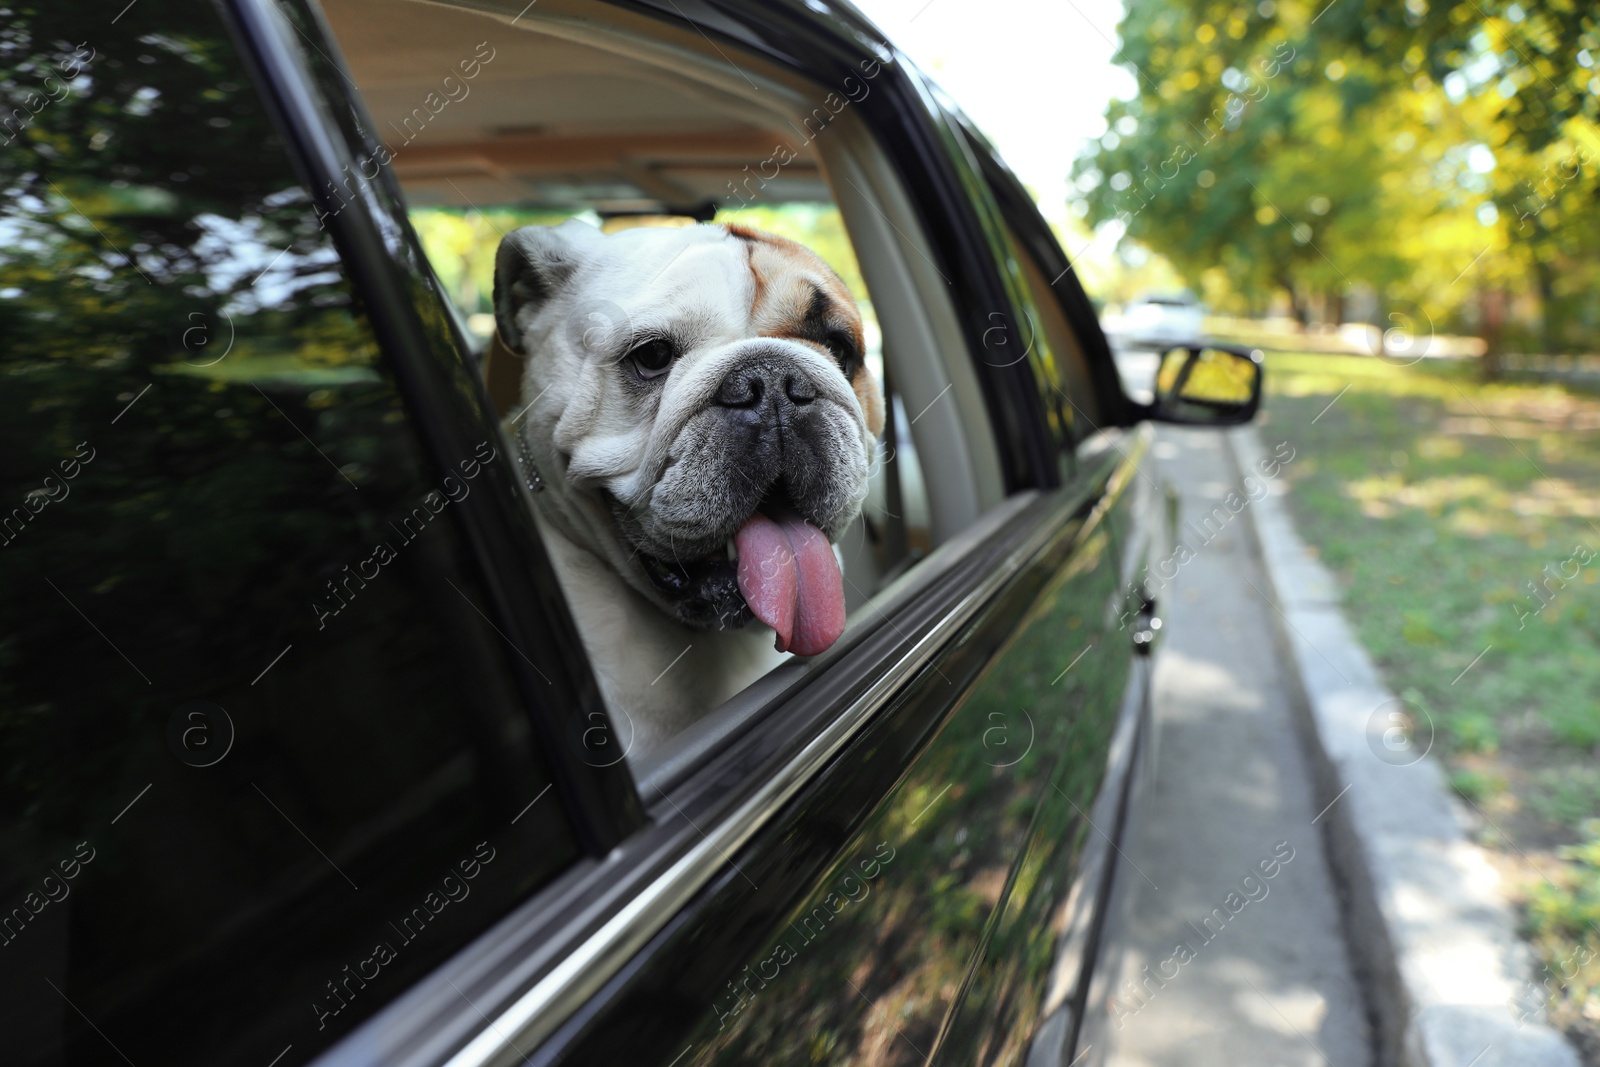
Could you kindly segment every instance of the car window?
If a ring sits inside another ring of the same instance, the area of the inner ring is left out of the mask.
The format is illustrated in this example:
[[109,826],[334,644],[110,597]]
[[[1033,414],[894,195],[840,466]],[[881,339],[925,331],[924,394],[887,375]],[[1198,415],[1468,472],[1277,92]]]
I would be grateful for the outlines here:
[[[865,269],[842,199],[863,189],[831,172],[819,141],[842,150],[845,100],[816,88],[817,108],[709,88],[633,41],[575,28],[571,20],[534,9],[512,18],[438,4],[330,0],[321,6],[351,78],[388,152],[413,225],[514,440],[528,419],[560,417],[536,407],[545,390],[526,396],[522,379],[537,353],[507,355],[506,337],[497,336],[495,297],[498,249],[523,227],[558,227],[573,220],[608,235],[689,227],[708,220],[796,241],[826,261],[861,314],[864,362],[885,392],[880,443],[872,452],[861,515],[836,537],[847,611],[872,618],[871,598],[980,513],[970,506],[959,523],[949,519],[962,510],[939,498],[962,477],[925,478],[929,442],[947,451],[952,443],[933,439],[952,402],[918,364],[897,363],[886,354],[885,332],[906,320],[900,301],[892,324],[881,321],[878,278]],[[679,646],[661,651],[685,654],[685,670],[708,678],[724,665],[687,629]],[[586,536],[547,491],[536,501],[547,532],[577,542]],[[604,300],[579,315],[583,336],[615,326]],[[677,681],[645,678],[644,708]],[[692,576],[701,548],[669,561]],[[603,686],[621,672],[595,664]],[[863,72],[856,89],[869,93],[871,73]],[[664,677],[677,661],[669,655],[658,664]],[[706,701],[733,692],[706,690]],[[617,601],[623,615],[639,606]],[[799,109],[790,123],[783,108]]]
[[[1060,474],[1066,480],[1076,476],[1077,446],[1101,429],[1124,424],[1124,394],[1111,379],[1124,368],[1113,360],[1066,256],[1026,190],[979,131],[945,98],[953,139],[966,151],[957,154],[958,163],[971,161],[969,188],[1021,319],[1014,330],[1009,321],[997,321],[990,353],[1016,362],[1026,357],[1037,387],[1048,430],[1057,446]],[[1021,336],[1021,343],[1012,345],[1013,333]]]
[[466,944],[576,857],[575,841],[521,702],[455,515],[493,466],[511,462],[496,440],[460,457],[426,455],[358,299],[222,24],[211,7],[144,0],[96,29],[88,45],[79,16],[47,6],[12,12],[0,41],[0,96],[26,116],[0,155],[0,913],[0,1014],[8,1063],[303,1064]]
[[[787,238],[816,251],[839,276],[860,309],[864,327],[866,363],[885,388],[888,408],[883,440],[886,446],[873,470],[861,525],[870,557],[859,560],[848,599],[855,606],[931,550],[933,542],[929,504],[917,446],[907,427],[910,421],[903,397],[886,377],[882,330],[837,205],[828,200],[809,199],[772,204],[717,206],[704,212],[715,223],[747,227]],[[496,249],[505,235],[524,225],[555,226],[570,219],[588,221],[607,234],[637,227],[694,225],[694,217],[672,214],[666,205],[652,206],[648,214],[601,215],[591,204],[568,204],[557,210],[529,210],[501,204],[413,206],[408,214],[447,295],[481,354],[496,332],[491,300]],[[427,185],[404,185],[408,195],[428,199]],[[862,580],[860,570],[870,562],[872,577]],[[819,190],[808,186],[802,192],[814,198]]]
[[1099,429],[1106,420],[1095,397],[1086,356],[1081,343],[1072,328],[1052,287],[1051,281],[1019,236],[1007,225],[1007,236],[1025,285],[1025,316],[1034,332],[1030,336],[1048,357],[1040,361],[1044,368],[1041,380],[1045,390],[1047,408],[1057,408],[1059,424],[1065,427],[1070,441],[1074,443]]

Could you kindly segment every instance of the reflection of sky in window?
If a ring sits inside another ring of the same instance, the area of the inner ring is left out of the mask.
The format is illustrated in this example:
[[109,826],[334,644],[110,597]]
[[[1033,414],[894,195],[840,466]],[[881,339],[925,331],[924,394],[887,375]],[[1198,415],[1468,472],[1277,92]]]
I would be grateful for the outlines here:
[[[198,260],[205,286],[185,286],[187,294],[198,297],[208,292],[229,297],[223,308],[231,315],[246,315],[288,304],[304,291],[341,282],[336,251],[325,237],[310,238],[286,229],[282,219],[251,215],[238,220],[203,212],[192,220],[201,233],[187,250]],[[135,253],[138,265],[159,285],[173,263],[141,243],[123,237],[70,208],[65,212],[38,197],[21,196],[0,210],[0,266],[24,257],[46,260],[56,257],[64,239],[62,229],[81,235],[92,247],[108,240],[121,246],[122,254],[107,242],[102,263],[82,262],[73,269],[76,276],[102,285],[115,281],[129,266],[122,253]],[[311,213],[304,190],[294,187],[264,197],[262,208],[274,213],[301,202],[308,219]],[[0,299],[15,299],[24,292],[14,288],[0,292]]]
[[161,96],[160,90],[147,86],[135,91],[124,106],[123,111],[128,114],[139,117],[144,117],[154,112],[156,102]]
[[[0,215],[0,266],[9,265],[22,256],[43,260],[49,260],[64,240],[59,228],[40,221],[29,214]],[[116,256],[118,261],[114,266],[100,262],[83,262],[75,268],[75,275],[101,283],[113,281],[126,261],[111,250],[107,255]],[[84,237],[97,241],[90,224],[79,215],[61,221],[60,226],[70,231],[81,232]],[[24,294],[24,289],[6,289],[4,298],[13,299]],[[16,204],[43,203],[33,198],[20,198]]]
[[23,221],[14,217],[0,216],[0,265],[12,262],[12,257],[8,252],[26,249],[32,253],[33,248],[28,247],[28,228]]
[[[208,288],[215,293],[232,295],[224,308],[229,314],[249,314],[288,303],[302,291],[340,281],[337,254],[328,241],[320,241],[309,250],[296,250],[278,225],[255,215],[236,220],[204,212],[193,220],[203,235],[191,246],[202,262]],[[294,199],[301,196],[300,190],[294,190]]]

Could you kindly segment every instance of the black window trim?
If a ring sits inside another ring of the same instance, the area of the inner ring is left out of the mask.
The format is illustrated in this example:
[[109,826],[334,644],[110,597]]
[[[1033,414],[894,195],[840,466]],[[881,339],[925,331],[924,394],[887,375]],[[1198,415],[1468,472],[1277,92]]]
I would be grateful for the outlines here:
[[1097,406],[1104,416],[1101,426],[1090,427],[1091,431],[1109,427],[1129,427],[1141,420],[1138,408],[1124,392],[1108,339],[1100,326],[1097,313],[1077,277],[1076,270],[1024,186],[986,138],[963,113],[956,111],[953,117],[972,148],[982,174],[1008,227],[1046,275],[1054,280],[1050,285],[1060,308],[1080,342],[1090,373]]
[[[283,5],[269,0],[217,0],[268,108],[330,232],[430,460],[444,471],[486,437],[505,443],[482,385],[454,352],[457,375],[444,369],[415,302],[419,289],[435,292],[431,276],[419,279],[386,244],[383,230],[395,228],[364,196],[345,203],[330,193],[361,167],[334,132],[340,126],[327,107],[360,107],[359,99],[327,100],[307,64],[305,47],[314,48],[347,79],[317,9],[297,3],[321,31],[321,45],[303,34]],[[485,615],[519,655],[506,658],[517,676],[523,701],[553,775],[557,793],[585,853],[602,856],[642,824],[644,816],[631,776],[621,764],[597,766],[580,759],[583,731],[610,720],[551,565],[533,528],[525,488],[507,463],[485,465],[483,475],[494,492],[473,493],[455,509],[473,565],[492,599]],[[363,128],[372,129],[371,120],[357,109]]]

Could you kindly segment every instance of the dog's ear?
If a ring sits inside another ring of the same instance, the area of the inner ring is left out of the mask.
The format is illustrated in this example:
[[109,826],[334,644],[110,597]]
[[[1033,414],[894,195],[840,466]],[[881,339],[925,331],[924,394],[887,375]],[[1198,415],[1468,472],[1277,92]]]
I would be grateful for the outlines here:
[[556,227],[528,226],[517,229],[504,237],[497,251],[493,291],[493,303],[498,335],[505,346],[513,352],[524,356],[524,332],[531,317],[569,278],[580,262],[584,247],[602,236],[595,228],[579,220],[570,220]]

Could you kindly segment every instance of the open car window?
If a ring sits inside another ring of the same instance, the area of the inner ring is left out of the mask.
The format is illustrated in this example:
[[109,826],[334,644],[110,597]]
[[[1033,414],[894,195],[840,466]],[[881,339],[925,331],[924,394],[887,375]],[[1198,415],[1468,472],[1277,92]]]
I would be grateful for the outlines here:
[[[636,229],[679,229],[710,222],[748,228],[799,243],[827,262],[860,312],[863,362],[884,391],[882,418],[859,516],[833,538],[842,568],[846,631],[880,622],[892,587],[1001,501],[1001,477],[985,409],[953,308],[895,173],[852,106],[871,94],[876,63],[839,87],[813,84],[740,53],[732,59],[694,34],[596,4],[473,5],[326,0],[322,10],[378,136],[385,141],[412,223],[511,438],[542,412],[524,387],[525,363],[507,359],[505,337],[496,339],[496,252],[511,233],[577,221],[609,236]],[[691,727],[629,753],[636,773],[659,779],[664,767],[728,734],[739,717],[782,688],[769,682],[714,716],[698,707]],[[652,717],[651,701],[676,681],[666,671],[718,672],[692,631],[685,629],[683,668],[668,660],[637,705],[609,694],[625,747],[635,719]],[[555,527],[575,541],[540,478],[534,506],[544,512],[547,540]],[[604,307],[586,312],[579,328],[607,329]],[[781,678],[805,668],[792,659],[777,668]],[[616,607],[619,614],[637,610],[643,599]]]

